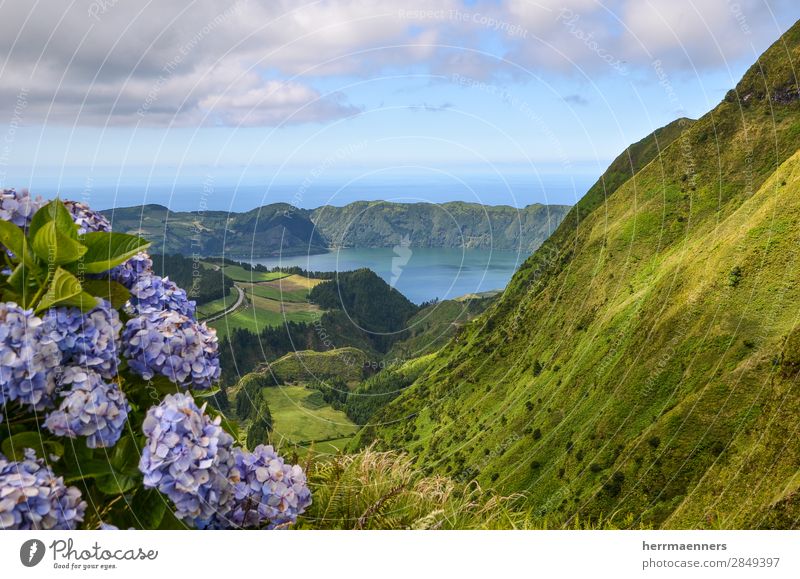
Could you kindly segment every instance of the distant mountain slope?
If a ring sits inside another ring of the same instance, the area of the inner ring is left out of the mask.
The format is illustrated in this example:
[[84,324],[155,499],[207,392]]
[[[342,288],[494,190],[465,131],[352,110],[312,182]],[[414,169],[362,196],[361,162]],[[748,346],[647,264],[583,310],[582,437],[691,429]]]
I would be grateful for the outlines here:
[[616,179],[610,169],[537,252],[522,266],[499,301],[438,352],[424,374],[372,419],[360,434],[360,443],[409,450],[419,466],[503,490],[525,492],[529,506],[551,526],[600,517],[629,526],[759,528],[800,526],[800,448],[797,444],[800,353],[800,95],[794,71],[800,70],[800,22],[766,52],[720,105],[694,123],[673,123],[632,148],[620,157],[621,173]]
[[313,254],[323,252],[329,247],[392,247],[405,244],[411,247],[473,248],[533,251],[556,228],[569,210],[567,205],[531,205],[520,210],[507,206],[485,206],[477,204],[453,202],[439,205],[423,203],[413,204],[380,202],[354,202],[344,207],[327,206],[312,210],[302,210],[282,203],[263,206],[244,213],[217,211],[193,212],[174,212],[158,204],[120,208],[104,211],[116,230],[139,234],[153,242],[154,251],[187,255],[217,256],[224,255],[239,258]]
[[103,212],[113,223],[114,230],[139,234],[153,242],[152,251],[160,253],[179,253],[185,255],[218,256],[222,255],[247,258],[316,253],[324,251],[328,244],[317,231],[305,212],[297,210],[288,204],[272,204],[243,213],[230,213],[222,211],[188,212],[173,212],[160,205],[148,205],[113,209]]
[[390,247],[406,244],[412,247],[470,248],[533,251],[553,232],[569,210],[569,206],[533,204],[521,209],[508,206],[489,206],[466,202],[400,204],[381,201],[367,202],[354,202],[343,207],[323,206],[310,212],[310,217],[330,244],[339,247]]

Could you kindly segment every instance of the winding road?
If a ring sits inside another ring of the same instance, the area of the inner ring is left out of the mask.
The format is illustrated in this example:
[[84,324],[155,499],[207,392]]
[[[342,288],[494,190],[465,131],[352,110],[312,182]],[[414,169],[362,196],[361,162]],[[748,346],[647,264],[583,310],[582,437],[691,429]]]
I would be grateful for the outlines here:
[[211,322],[219,319],[237,310],[242,304],[246,300],[245,292],[238,285],[234,284],[234,288],[238,291],[238,297],[235,303],[229,308],[221,312],[204,319],[201,321],[207,322]]

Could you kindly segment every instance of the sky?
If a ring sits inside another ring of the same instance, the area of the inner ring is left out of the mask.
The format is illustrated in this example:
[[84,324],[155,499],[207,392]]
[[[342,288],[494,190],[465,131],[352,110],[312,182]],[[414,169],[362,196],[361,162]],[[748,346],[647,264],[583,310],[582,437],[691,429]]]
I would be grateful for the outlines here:
[[797,0],[519,0],[497,1],[349,0],[312,2],[283,0],[124,2],[119,0],[0,2],[0,134],[0,186],[83,200],[99,208],[157,202],[181,210],[243,210],[279,200],[306,208],[363,199],[440,202],[455,199],[493,204],[574,203],[625,146],[680,116],[697,118],[715,106],[757,57],[800,17]]

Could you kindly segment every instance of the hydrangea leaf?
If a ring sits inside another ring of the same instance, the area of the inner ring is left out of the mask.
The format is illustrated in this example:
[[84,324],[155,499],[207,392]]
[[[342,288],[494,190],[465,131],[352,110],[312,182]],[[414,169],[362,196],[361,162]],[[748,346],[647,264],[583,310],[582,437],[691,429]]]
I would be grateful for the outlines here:
[[108,475],[97,477],[95,481],[96,486],[99,491],[107,495],[119,495],[129,491],[136,487],[138,482],[136,478],[115,473]]
[[22,260],[26,258],[27,254],[27,246],[25,236],[21,228],[8,221],[0,220],[0,243],[7,248],[18,258]]
[[102,298],[110,302],[113,307],[118,309],[124,305],[130,297],[130,291],[121,284],[112,280],[100,279],[83,280],[83,289],[91,295]]
[[[74,275],[59,267],[56,270],[49,288],[43,295],[41,300],[36,308],[37,312],[45,310],[58,304],[67,304],[67,302],[81,295],[82,289],[80,282]],[[72,302],[67,305],[75,305]]]
[[76,261],[87,252],[87,248],[76,240],[71,238],[58,228],[55,222],[51,221],[41,226],[33,236],[32,249],[37,256],[48,264],[62,265]]
[[82,269],[87,273],[101,273],[121,264],[150,246],[150,242],[136,236],[120,233],[98,232],[91,232],[81,236],[81,240],[88,249],[82,260]]
[[56,229],[65,236],[73,240],[78,240],[78,228],[74,221],[72,216],[69,211],[59,199],[55,199],[42,207],[33,215],[28,231],[32,240],[42,228],[49,223],[53,223]]
[[25,449],[30,448],[40,453],[42,446],[42,436],[39,432],[33,431],[26,431],[17,433],[10,437],[5,439],[0,446],[1,453],[11,460],[22,460]]

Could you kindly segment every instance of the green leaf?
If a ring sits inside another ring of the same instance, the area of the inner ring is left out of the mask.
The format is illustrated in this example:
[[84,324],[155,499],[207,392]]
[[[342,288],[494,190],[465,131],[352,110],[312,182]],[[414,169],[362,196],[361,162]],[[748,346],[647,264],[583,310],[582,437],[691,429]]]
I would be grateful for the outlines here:
[[72,216],[60,199],[55,199],[39,209],[32,218],[28,230],[30,238],[33,239],[42,227],[51,222],[55,224],[57,230],[70,239],[77,240],[78,236],[78,227],[74,222]]
[[87,273],[101,273],[123,263],[141,251],[149,247],[150,242],[136,236],[126,234],[109,232],[91,232],[81,236],[81,241],[88,248],[82,260],[82,269]]
[[7,283],[20,295],[24,295],[26,289],[31,290],[32,270],[28,264],[20,263],[15,268],[7,279]]
[[118,309],[124,305],[130,297],[130,293],[128,289],[120,283],[110,280],[90,279],[92,280],[84,280],[82,284],[85,291],[92,295],[108,300],[114,308]]
[[76,299],[83,293],[81,285],[79,281],[74,275],[59,267],[56,270],[50,285],[44,293],[39,303],[36,307],[36,313],[45,310],[58,304],[71,305],[76,305],[73,303],[68,303]]
[[10,460],[18,461],[24,458],[24,450],[28,448],[34,449],[39,457],[41,457],[42,444],[43,440],[40,432],[30,431],[26,431],[15,434],[4,440],[0,446],[2,453]]
[[72,463],[64,476],[64,482],[69,483],[78,482],[87,479],[96,479],[108,476],[113,474],[113,470],[110,464],[106,461],[95,459],[82,460]]
[[107,495],[117,495],[125,493],[134,488],[137,484],[137,479],[132,477],[122,475],[118,473],[112,473],[112,474],[95,478],[95,483],[98,490]]
[[[153,529],[158,528],[161,524],[167,511],[167,497],[156,490],[144,490],[136,493],[131,502],[131,509],[135,515],[137,520],[144,529]],[[171,526],[168,528],[174,528],[185,529],[185,525]]]
[[16,256],[20,258],[24,255],[26,242],[24,233],[21,228],[8,221],[0,220],[0,243],[10,250]]
[[34,234],[32,244],[32,249],[37,256],[48,264],[61,265],[73,262],[77,260],[87,252],[87,248],[76,240],[68,236],[58,229],[56,223],[52,221],[45,224]]
[[97,298],[93,295],[83,291],[76,296],[61,301],[59,305],[76,307],[85,313],[90,311],[98,305]]

